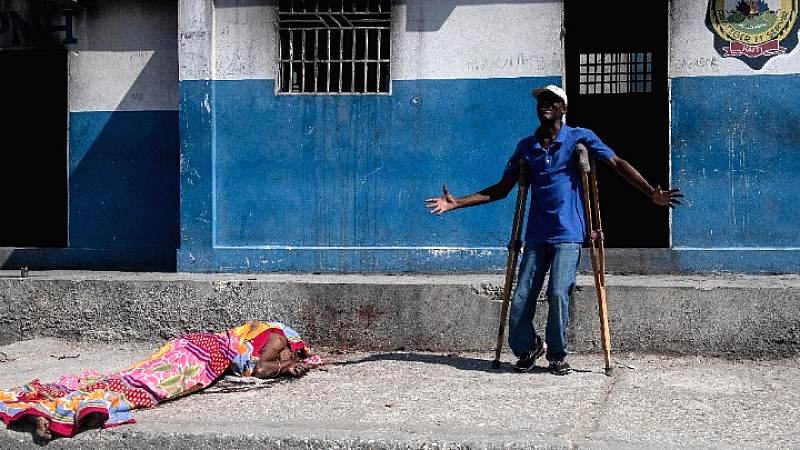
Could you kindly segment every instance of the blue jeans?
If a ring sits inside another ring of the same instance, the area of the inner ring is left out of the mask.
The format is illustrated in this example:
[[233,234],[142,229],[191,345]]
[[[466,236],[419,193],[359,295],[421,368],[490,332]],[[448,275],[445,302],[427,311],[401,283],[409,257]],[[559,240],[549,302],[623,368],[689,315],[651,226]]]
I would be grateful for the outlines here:
[[546,295],[549,307],[546,326],[545,339],[548,346],[546,358],[551,361],[566,358],[568,353],[566,334],[569,318],[569,300],[575,288],[577,270],[581,253],[581,243],[567,243],[545,244],[530,243],[525,245],[520,264],[518,280],[510,307],[509,318],[509,334],[508,341],[511,349],[518,358],[533,348],[535,332],[533,322],[538,297],[549,269],[550,275]]

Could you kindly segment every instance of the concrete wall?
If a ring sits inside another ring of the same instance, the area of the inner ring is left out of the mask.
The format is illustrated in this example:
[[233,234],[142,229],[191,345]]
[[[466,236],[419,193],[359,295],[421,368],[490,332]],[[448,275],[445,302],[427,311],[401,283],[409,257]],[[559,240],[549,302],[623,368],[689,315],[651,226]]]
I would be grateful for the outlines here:
[[78,43],[70,48],[70,208],[73,213],[70,222],[70,246],[78,248],[162,248],[175,249],[178,244],[178,183],[179,157],[178,146],[177,13],[173,5],[153,0],[129,1],[116,0],[90,3],[78,22]]
[[537,126],[529,90],[536,84],[559,83],[562,69],[558,29],[550,25],[560,21],[561,9],[559,2],[521,2],[508,4],[416,1],[394,2],[392,13],[392,86],[390,95],[289,96],[276,94],[275,2],[218,1],[202,10],[195,2],[181,2],[181,29],[182,231],[178,265],[181,271],[241,271],[410,272],[502,270],[504,264],[514,201],[504,202],[442,218],[428,216],[422,200],[440,194],[444,182],[455,192],[465,194],[496,182],[517,142]]
[[[687,272],[702,270],[756,272],[800,272],[800,249],[797,225],[800,221],[799,193],[791,187],[800,174],[800,130],[796,125],[800,118],[800,52],[796,49],[760,61],[761,69],[747,58],[722,57],[715,49],[715,35],[704,19],[708,5],[688,0],[672,2],[670,74],[672,87],[672,164],[673,184],[683,188],[687,196],[686,206],[673,215],[673,245],[679,257],[681,270]],[[771,7],[782,5],[785,13],[792,12],[797,17],[797,3],[773,1]],[[797,26],[781,43],[787,47],[797,43]]]
[[[203,5],[190,1],[181,2],[182,192],[182,229],[179,271],[232,271],[413,272],[498,271],[504,268],[512,200],[439,218],[426,216],[421,200],[438,194],[444,182],[459,196],[495,182],[514,144],[536,127],[529,87],[562,81],[561,2],[433,2],[421,1],[394,2],[392,17],[392,93],[387,96],[276,96],[275,2],[220,1]],[[687,194],[686,205],[672,214],[672,249],[619,249],[614,271],[648,273],[743,272],[750,273],[791,273],[800,270],[800,254],[796,243],[797,195],[785,187],[800,171],[792,152],[800,147],[796,128],[799,54],[792,46],[785,54],[761,59],[758,68],[744,60],[720,56],[708,17],[708,3],[674,1],[670,9],[670,85],[672,100],[672,182]]]
[[[392,82],[390,95],[293,96],[276,94],[276,1],[182,0],[175,5],[153,0],[83,0],[81,9],[53,18],[50,44],[69,49],[69,241],[68,248],[0,249],[0,267],[141,269],[198,272],[492,272],[504,270],[513,199],[442,217],[428,216],[422,200],[440,193],[443,182],[458,196],[495,182],[516,142],[537,127],[530,87],[563,81],[562,1],[394,1],[392,16]],[[708,16],[709,3],[676,0],[670,3],[671,177],[686,194],[686,204],[672,214],[672,249],[620,249],[611,252],[611,271],[633,273],[684,273],[707,272],[788,273],[800,272],[800,248],[796,242],[797,195],[790,187],[798,177],[800,57],[796,27],[783,39],[784,53],[751,61],[722,55]],[[15,36],[23,46],[37,47],[10,11],[28,14],[30,2],[10,1],[0,18],[0,48],[13,50]],[[771,0],[770,5],[795,12],[784,20],[796,24],[796,4]],[[719,8],[734,2],[711,2]]]
[[[421,276],[174,274],[92,272],[32,272],[27,279],[7,271],[0,274],[0,345],[40,337],[58,338],[70,341],[159,342],[193,330],[220,331],[253,319],[282,321],[295,327],[312,346],[347,350],[384,351],[388,350],[483,351],[495,349],[503,286],[503,275]],[[800,351],[800,280],[797,276],[769,277],[741,276],[710,277],[672,276],[611,276],[606,279],[613,353],[632,351],[727,356],[736,358],[796,356]],[[581,276],[571,304],[568,340],[572,352],[596,352],[600,350],[596,291],[591,277]],[[547,306],[540,297],[535,324],[543,331]]]

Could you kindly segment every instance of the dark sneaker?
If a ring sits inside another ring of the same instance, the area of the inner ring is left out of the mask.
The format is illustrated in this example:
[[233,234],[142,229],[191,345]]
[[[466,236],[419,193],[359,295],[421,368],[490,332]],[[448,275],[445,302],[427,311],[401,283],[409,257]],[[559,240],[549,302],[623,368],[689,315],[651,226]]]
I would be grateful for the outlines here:
[[538,336],[535,336],[534,347],[520,358],[516,364],[517,371],[529,371],[534,368],[536,359],[545,354],[547,350],[547,343]]
[[572,370],[568,363],[563,360],[555,360],[550,362],[549,367],[550,372],[557,375],[565,375],[569,374]]

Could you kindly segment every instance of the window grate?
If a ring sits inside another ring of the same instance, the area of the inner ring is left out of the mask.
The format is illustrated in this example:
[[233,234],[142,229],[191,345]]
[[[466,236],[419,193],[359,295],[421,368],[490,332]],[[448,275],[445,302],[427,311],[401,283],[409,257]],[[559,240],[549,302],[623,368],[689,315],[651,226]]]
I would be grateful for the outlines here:
[[652,53],[592,53],[580,54],[579,92],[581,95],[588,94],[616,94],[652,92]]
[[388,93],[390,82],[390,48],[391,0],[279,0],[279,91],[285,93],[358,93],[363,94]]

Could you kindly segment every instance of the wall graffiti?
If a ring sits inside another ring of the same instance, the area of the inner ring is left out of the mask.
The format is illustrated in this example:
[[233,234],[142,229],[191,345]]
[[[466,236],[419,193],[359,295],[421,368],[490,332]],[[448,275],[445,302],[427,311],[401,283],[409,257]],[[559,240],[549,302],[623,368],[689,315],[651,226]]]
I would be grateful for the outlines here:
[[73,10],[63,10],[57,13],[49,11],[32,14],[30,18],[24,18],[18,11],[0,12],[0,47],[24,47],[47,48],[78,43],[73,32],[73,19],[77,11]]
[[469,60],[466,64],[468,72],[483,72],[520,70],[525,69],[544,70],[545,64],[543,58],[529,54],[519,53],[519,54],[507,57],[487,58],[476,60]]
[[718,58],[710,58],[701,57],[697,58],[672,58],[670,61],[671,70],[679,70],[691,72],[698,71],[707,71],[718,72],[720,69],[720,62]]

